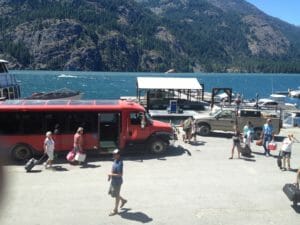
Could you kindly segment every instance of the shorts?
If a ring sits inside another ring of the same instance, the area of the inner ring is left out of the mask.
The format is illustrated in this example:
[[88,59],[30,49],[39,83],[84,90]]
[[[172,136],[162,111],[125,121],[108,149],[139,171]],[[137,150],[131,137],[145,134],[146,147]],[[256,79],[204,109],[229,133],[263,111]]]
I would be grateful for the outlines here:
[[282,151],[282,157],[287,158],[291,158],[291,152],[288,152]]
[[45,153],[49,156],[48,157],[49,160],[53,160],[54,158],[54,152],[52,151],[48,152]]
[[121,184],[120,185],[110,184],[109,190],[108,193],[110,195],[114,198],[118,197],[120,196]]

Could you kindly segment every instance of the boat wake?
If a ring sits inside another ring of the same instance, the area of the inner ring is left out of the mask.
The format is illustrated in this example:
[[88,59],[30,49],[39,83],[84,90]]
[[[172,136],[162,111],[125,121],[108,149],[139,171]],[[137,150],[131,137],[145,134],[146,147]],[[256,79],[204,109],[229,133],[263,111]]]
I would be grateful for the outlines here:
[[62,74],[57,77],[61,78],[77,78],[77,76],[66,74]]

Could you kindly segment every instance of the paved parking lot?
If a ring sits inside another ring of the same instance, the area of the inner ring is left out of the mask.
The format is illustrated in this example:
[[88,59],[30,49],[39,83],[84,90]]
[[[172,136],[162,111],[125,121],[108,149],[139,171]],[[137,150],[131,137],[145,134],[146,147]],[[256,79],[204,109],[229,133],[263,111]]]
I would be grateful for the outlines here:
[[[61,157],[53,170],[45,170],[42,165],[37,165],[33,173],[25,173],[23,166],[19,165],[9,165],[4,167],[6,180],[3,201],[0,210],[0,225],[63,225],[70,224],[74,225],[135,224],[145,223],[158,225],[173,224],[208,224],[253,225],[257,224],[300,225],[300,208],[293,208],[291,203],[283,193],[282,188],[285,183],[295,181],[296,168],[300,167],[300,144],[294,144],[291,165],[294,170],[282,172],[277,167],[275,158],[262,156],[263,148],[253,145],[254,157],[250,158],[228,160],[232,143],[230,135],[224,134],[216,134],[212,137],[198,137],[198,142],[191,145],[178,141],[175,148],[170,149],[166,155],[160,157],[150,156],[141,157],[132,155],[124,157],[124,182],[121,193],[129,201],[117,216],[109,217],[108,213],[113,209],[114,201],[107,193],[108,189],[107,174],[110,170],[112,162],[110,157],[88,157],[89,162],[86,167],[68,165]],[[300,140],[300,132],[298,128],[292,130]],[[287,135],[288,130],[282,130],[281,136]]]

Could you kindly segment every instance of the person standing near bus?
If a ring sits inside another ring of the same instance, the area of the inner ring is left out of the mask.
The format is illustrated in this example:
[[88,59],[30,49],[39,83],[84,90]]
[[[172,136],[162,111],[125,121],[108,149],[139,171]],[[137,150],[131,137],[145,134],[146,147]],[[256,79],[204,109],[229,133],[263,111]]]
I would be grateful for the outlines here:
[[267,156],[271,156],[270,151],[268,145],[274,138],[274,130],[272,124],[272,120],[269,118],[266,123],[263,127],[262,137],[263,141],[263,145],[265,152],[263,153]]
[[121,202],[120,208],[124,208],[123,207],[127,202],[127,200],[122,197],[121,196],[120,194],[121,186],[123,182],[123,161],[121,160],[120,151],[119,149],[115,149],[113,152],[113,156],[114,160],[112,167],[111,173],[108,174],[108,181],[112,181],[111,182],[108,194],[109,193],[114,199],[115,197],[115,206],[113,210],[109,215],[109,216],[113,216],[117,214],[118,212],[118,208],[120,200]]
[[48,158],[44,165],[46,169],[52,167],[53,159],[54,159],[54,155],[55,143],[52,137],[52,133],[53,132],[49,131],[46,133],[46,137],[44,141],[44,153],[47,154]]
[[[85,158],[85,155],[83,149],[83,128],[79,126],[75,134],[74,135],[74,141],[73,148],[74,146],[75,157],[74,161],[79,163],[80,164],[84,162]],[[82,156],[82,157],[79,157],[77,159],[77,156]]]
[[75,153],[79,152],[83,152],[83,128],[81,127],[79,127],[74,135],[74,143],[73,145]]

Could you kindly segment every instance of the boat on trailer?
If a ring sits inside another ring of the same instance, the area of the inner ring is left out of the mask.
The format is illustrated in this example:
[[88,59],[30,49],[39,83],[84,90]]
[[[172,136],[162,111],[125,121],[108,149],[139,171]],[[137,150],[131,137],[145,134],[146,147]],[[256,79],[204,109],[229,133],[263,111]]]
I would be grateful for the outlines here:
[[20,98],[21,95],[20,90],[20,85],[18,84],[14,74],[9,73],[7,66],[8,62],[8,61],[1,59],[0,60],[0,100],[12,99],[16,99]]

